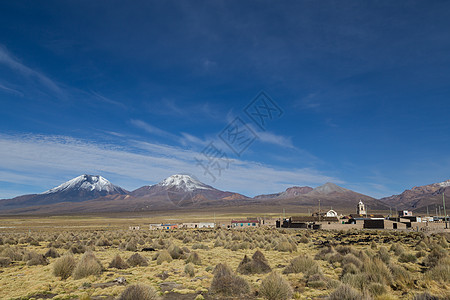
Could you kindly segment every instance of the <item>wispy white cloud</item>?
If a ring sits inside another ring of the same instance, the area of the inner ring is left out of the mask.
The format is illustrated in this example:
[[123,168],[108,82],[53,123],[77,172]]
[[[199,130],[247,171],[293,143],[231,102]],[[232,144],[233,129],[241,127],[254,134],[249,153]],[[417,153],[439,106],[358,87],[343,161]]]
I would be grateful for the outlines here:
[[33,80],[37,80],[40,84],[44,86],[60,97],[66,97],[65,93],[56,82],[51,79],[43,73],[29,67],[21,62],[15,57],[11,54],[0,44],[0,64],[2,64],[17,72],[23,76]]
[[110,104],[124,108],[127,108],[127,106],[122,103],[118,101],[113,100],[98,93],[94,91],[91,91],[92,95],[97,99],[105,103]]
[[129,120],[132,125],[145,131],[148,133],[162,137],[173,139],[178,141],[180,138],[176,135],[152,125],[144,121],[135,119]]
[[25,95],[21,92],[13,88],[6,86],[5,85],[0,83],[0,89],[8,93],[20,96],[21,96]]
[[307,168],[281,169],[255,162],[235,159],[231,161],[228,169],[224,170],[215,182],[197,165],[195,158],[199,156],[197,152],[172,146],[136,141],[130,141],[130,145],[125,148],[109,144],[99,144],[63,136],[23,135],[0,135],[0,181],[21,184],[25,182],[32,182],[43,191],[77,175],[85,173],[103,174],[109,178],[115,183],[123,186],[128,189],[135,189],[142,185],[155,183],[170,175],[177,173],[192,173],[200,179],[221,189],[235,191],[250,195],[284,190],[287,186],[298,185],[319,185],[329,181],[341,183],[338,179],[323,174],[318,170]]

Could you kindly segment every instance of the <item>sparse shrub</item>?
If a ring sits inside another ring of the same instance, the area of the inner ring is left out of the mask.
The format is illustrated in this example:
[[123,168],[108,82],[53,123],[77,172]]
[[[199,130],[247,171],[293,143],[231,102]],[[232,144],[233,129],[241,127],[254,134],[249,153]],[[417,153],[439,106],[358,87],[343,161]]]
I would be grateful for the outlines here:
[[200,265],[201,263],[201,259],[198,253],[194,251],[192,252],[191,252],[186,260],[187,263],[192,263],[196,265]]
[[109,268],[124,269],[130,268],[129,267],[129,265],[121,258],[119,254],[117,254],[112,260],[109,265]]
[[74,269],[76,264],[75,260],[72,255],[67,254],[59,258],[54,262],[53,267],[53,274],[58,277],[59,277],[63,280],[67,279],[72,273]]
[[365,299],[363,295],[357,290],[346,284],[343,284],[330,294],[329,299],[330,300],[360,300]]
[[262,280],[261,286],[259,292],[261,296],[265,299],[272,300],[286,300],[291,299],[292,295],[293,295],[293,291],[289,283],[284,279],[282,275],[277,272],[272,272],[266,277]]
[[195,271],[194,266],[190,263],[189,263],[185,266],[184,271],[185,273],[191,277],[194,277],[195,275]]
[[60,256],[56,249],[52,247],[43,255],[46,257],[56,258]]
[[225,264],[218,263],[213,272],[215,274],[211,283],[210,292],[214,294],[222,294],[228,296],[238,296],[248,294],[250,290],[250,288],[246,280],[234,274],[232,270]]
[[243,274],[250,274],[267,273],[271,271],[271,267],[269,265],[267,260],[264,255],[261,251],[257,250],[252,257],[252,259],[250,259],[245,255],[243,259],[240,263],[237,269],[237,272]]
[[298,256],[291,261],[289,265],[285,268],[283,272],[284,274],[293,273],[303,273],[306,275],[311,275],[320,272],[320,269],[318,263],[310,257],[308,256]]
[[399,256],[398,260],[399,262],[406,263],[410,262],[415,263],[417,261],[417,257],[412,253],[403,253]]
[[157,294],[153,288],[147,285],[141,284],[134,284],[136,285],[131,285],[126,288],[118,298],[118,300],[152,300],[159,299],[158,295]]
[[11,259],[8,257],[0,257],[0,267],[6,267],[10,265],[11,263]]
[[139,266],[148,266],[148,263],[146,258],[141,255],[137,253],[135,253],[128,258],[127,262],[130,266],[134,267]]
[[95,256],[93,252],[89,251],[85,252],[76,266],[73,273],[74,278],[77,279],[83,278],[92,275],[98,275],[102,273],[103,268],[101,263]]
[[169,264],[172,260],[172,258],[170,254],[167,250],[164,250],[160,251],[156,260],[158,265],[162,264],[164,262],[169,262]]

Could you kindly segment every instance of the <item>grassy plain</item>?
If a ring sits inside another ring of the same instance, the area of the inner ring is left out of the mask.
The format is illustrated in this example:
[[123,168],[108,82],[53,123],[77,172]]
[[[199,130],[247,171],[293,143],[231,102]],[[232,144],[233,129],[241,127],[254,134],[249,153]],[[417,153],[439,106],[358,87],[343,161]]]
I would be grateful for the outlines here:
[[[153,287],[161,299],[276,299],[260,292],[273,287],[262,281],[270,274],[254,272],[242,274],[236,272],[245,255],[249,258],[259,249],[272,269],[281,275],[292,288],[291,299],[339,299],[339,293],[349,293],[348,289],[361,299],[426,299],[424,293],[428,293],[440,299],[450,299],[449,233],[428,235],[414,232],[364,230],[336,231],[281,230],[265,228],[238,230],[217,229],[211,230],[200,230],[186,229],[170,231],[148,231],[148,224],[165,221],[176,222],[203,220],[210,220],[214,217],[190,213],[174,215],[135,215],[80,216],[0,218],[0,299],[117,299],[129,285],[140,283]],[[61,256],[69,254],[78,264],[89,250],[101,264],[101,270],[80,279],[73,275],[65,279],[54,275],[55,264],[61,257],[41,257],[51,248]],[[214,267],[221,263],[227,264],[236,275],[244,279],[249,284],[249,291],[244,295],[237,295],[213,292]],[[110,267],[110,263],[117,254],[125,261],[136,252],[147,260],[147,266],[137,266],[121,269]],[[247,216],[235,214],[216,214],[216,222]],[[194,251],[201,260],[188,264],[188,258]],[[130,225],[141,225],[141,230],[135,231],[127,230]],[[170,255],[170,261],[160,261],[167,249]],[[118,277],[124,277],[126,284],[115,282]],[[156,251],[140,251],[144,248],[152,248]]]

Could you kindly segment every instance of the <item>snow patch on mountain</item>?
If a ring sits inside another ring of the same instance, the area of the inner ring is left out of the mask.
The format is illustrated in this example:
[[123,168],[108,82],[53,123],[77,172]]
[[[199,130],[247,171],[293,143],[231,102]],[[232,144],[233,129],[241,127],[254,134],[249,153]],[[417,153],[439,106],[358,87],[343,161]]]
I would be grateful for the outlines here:
[[215,189],[193,178],[188,175],[177,174],[169,177],[157,184],[159,186],[169,188],[175,187],[175,188],[186,191],[193,191],[197,189],[211,190]]
[[108,180],[101,176],[88,175],[84,174],[66,182],[56,187],[42,193],[43,194],[49,194],[66,191],[75,190],[100,191],[99,192],[104,191],[108,193],[116,192],[121,189],[108,182]]
[[450,185],[450,180],[445,181],[437,184],[441,187],[449,187]]

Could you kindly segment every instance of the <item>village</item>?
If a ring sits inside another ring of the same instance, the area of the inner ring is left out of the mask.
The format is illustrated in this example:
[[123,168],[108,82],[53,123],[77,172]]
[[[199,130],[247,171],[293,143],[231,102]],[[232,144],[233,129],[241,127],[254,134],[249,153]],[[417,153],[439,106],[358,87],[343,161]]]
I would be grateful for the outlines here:
[[[396,215],[369,214],[364,203],[360,200],[356,207],[356,214],[343,215],[332,209],[325,212],[317,212],[304,216],[295,216],[287,217],[283,216],[278,218],[270,217],[250,217],[239,219],[233,219],[225,221],[186,222],[180,223],[173,222],[148,224],[149,230],[201,229],[215,228],[236,229],[263,227],[295,229],[308,229],[339,230],[362,229],[375,229],[425,231],[441,231],[448,228],[448,224],[443,216],[414,216],[412,211],[404,210],[398,211]],[[130,226],[129,230],[140,230],[142,226]]]

